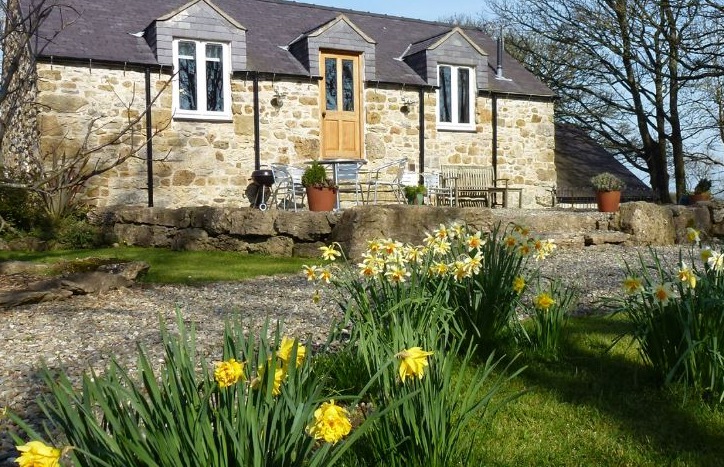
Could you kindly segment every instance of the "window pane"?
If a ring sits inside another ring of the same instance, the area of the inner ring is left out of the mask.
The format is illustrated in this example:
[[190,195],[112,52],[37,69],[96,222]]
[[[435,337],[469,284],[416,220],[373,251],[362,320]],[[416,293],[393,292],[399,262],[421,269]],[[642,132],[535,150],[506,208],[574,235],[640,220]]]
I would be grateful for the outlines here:
[[325,58],[325,79],[326,101],[326,110],[337,110],[337,98],[338,94],[337,87],[337,60],[334,58]]
[[467,68],[458,68],[458,123],[470,123],[470,110],[471,106],[469,73],[471,71]]
[[206,94],[207,104],[206,106],[208,111],[224,111],[224,98],[223,94],[224,86],[224,77],[222,55],[222,46],[217,44],[206,44]]
[[451,68],[446,66],[441,66],[439,69],[439,104],[438,102],[439,118],[439,122],[452,122],[451,84]]
[[342,74],[343,110],[346,111],[354,111],[354,64],[353,60],[342,60]]
[[181,109],[188,110],[197,110],[197,104],[196,93],[197,85],[195,52],[196,48],[196,44],[192,42],[178,42],[179,68],[178,78],[179,82],[179,104]]

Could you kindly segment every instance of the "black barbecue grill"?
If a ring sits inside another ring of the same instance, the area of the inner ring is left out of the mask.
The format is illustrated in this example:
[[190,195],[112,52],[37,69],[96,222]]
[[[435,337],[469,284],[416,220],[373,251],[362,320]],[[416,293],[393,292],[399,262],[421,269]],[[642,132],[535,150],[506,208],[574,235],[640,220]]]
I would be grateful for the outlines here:
[[258,186],[254,203],[254,206],[263,211],[267,209],[266,201],[271,191],[271,187],[275,181],[272,170],[264,169],[259,170],[252,171],[251,178],[254,183],[255,182]]

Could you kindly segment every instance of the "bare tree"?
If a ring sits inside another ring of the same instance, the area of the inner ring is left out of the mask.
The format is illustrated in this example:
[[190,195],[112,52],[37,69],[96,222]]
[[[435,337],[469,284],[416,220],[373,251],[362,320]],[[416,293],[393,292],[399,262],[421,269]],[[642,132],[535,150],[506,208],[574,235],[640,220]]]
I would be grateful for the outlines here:
[[[130,100],[125,101],[117,94],[125,109],[126,120],[109,136],[101,140],[96,136],[102,131],[107,134],[108,119],[102,114],[88,120],[85,133],[72,151],[68,149],[71,145],[60,144],[41,150],[36,125],[36,117],[41,108],[37,101],[37,60],[46,46],[79,18],[82,12],[56,0],[11,0],[0,5],[5,21],[2,31],[3,67],[0,83],[0,187],[20,189],[39,195],[48,218],[59,219],[66,215],[91,179],[109,171],[133,158],[146,158],[141,152],[151,139],[168,126],[168,121],[150,131],[144,128],[144,120],[154,104],[170,84],[170,78],[156,91],[153,97],[141,106],[136,103],[135,86]],[[25,134],[30,133],[35,137],[16,137],[19,126]],[[0,216],[0,231],[6,225]],[[64,140],[70,138],[66,133]]]
[[581,125],[609,150],[650,175],[651,186],[663,202],[672,202],[669,193],[670,171],[673,171],[677,196],[686,191],[685,160],[700,154],[701,134],[706,131],[699,103],[703,98],[700,86],[703,80],[724,76],[720,67],[712,66],[703,69],[700,64],[721,62],[721,49],[716,42],[721,40],[720,15],[708,0],[521,0],[514,3],[495,2],[493,9],[507,26],[509,50],[531,70],[544,80],[561,98],[557,106],[557,118]]

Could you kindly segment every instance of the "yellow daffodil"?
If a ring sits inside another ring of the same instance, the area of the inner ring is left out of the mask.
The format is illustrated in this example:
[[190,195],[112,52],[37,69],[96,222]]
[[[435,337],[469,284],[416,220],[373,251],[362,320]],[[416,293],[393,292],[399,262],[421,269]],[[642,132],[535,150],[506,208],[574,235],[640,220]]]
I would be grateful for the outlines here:
[[411,273],[406,269],[402,267],[398,266],[393,266],[384,274],[391,283],[401,283],[405,282],[407,277],[410,277]]
[[[284,363],[288,365],[295,344],[295,340],[287,337],[283,336],[278,350],[277,355]],[[303,363],[306,354],[306,350],[305,346],[297,344],[296,365],[297,367]]]
[[401,242],[394,241],[390,239],[388,239],[384,241],[382,246],[383,250],[388,256],[393,255],[399,251],[402,246]]
[[462,261],[455,261],[452,268],[453,270],[453,276],[456,281],[461,281],[469,275],[469,272],[464,262]]
[[695,245],[699,245],[700,241],[700,232],[693,228],[689,227],[686,230],[686,237],[689,242],[695,244]]
[[520,276],[518,276],[513,280],[513,284],[512,287],[515,292],[519,294],[522,292],[525,287],[526,284],[524,278]]
[[410,246],[404,249],[403,254],[404,258],[411,263],[421,264],[423,261],[423,249],[418,247]]
[[449,237],[449,233],[446,227],[442,224],[440,224],[440,226],[437,230],[433,231],[433,235],[438,239],[440,240],[444,240],[448,238]]
[[245,381],[245,376],[243,371],[245,363],[239,362],[232,358],[231,360],[216,363],[215,367],[214,376],[215,380],[222,389],[236,384],[240,380]]
[[427,247],[432,247],[432,246],[437,240],[437,239],[433,234],[427,233],[424,239],[423,240],[423,245]]
[[466,258],[465,261],[465,266],[466,270],[471,274],[469,275],[474,275],[479,273],[482,267],[482,263],[483,257],[481,252],[477,252],[475,256]]
[[379,240],[372,240],[368,241],[368,252],[372,254],[376,254],[381,248],[381,244]]
[[528,256],[531,252],[531,246],[527,243],[522,243],[518,246],[517,251],[521,256]]
[[536,261],[546,259],[551,253],[552,255],[553,250],[557,247],[553,240],[550,239],[546,240],[541,240],[539,239],[534,241],[535,259]]
[[681,267],[678,272],[678,276],[679,280],[687,286],[693,289],[696,287],[697,277],[694,273],[691,268],[689,268],[686,264],[682,262]]
[[464,225],[459,224],[455,222],[451,224],[448,230],[448,235],[449,233],[450,238],[461,238],[463,234],[465,229]]
[[663,306],[666,306],[673,295],[673,291],[671,283],[663,283],[656,286],[653,291],[653,296],[655,301]]
[[643,290],[643,285],[641,279],[637,277],[631,276],[627,276],[623,282],[623,286],[624,292],[630,295],[637,293]]
[[308,281],[314,281],[317,277],[317,275],[318,267],[313,265],[312,266],[304,265],[302,266],[303,272]]
[[713,253],[711,249],[707,248],[701,250],[700,255],[701,261],[704,263],[708,263],[708,259],[712,256]]
[[724,255],[719,252],[711,252],[711,255],[706,259],[707,263],[713,270],[718,272],[724,270]]
[[513,248],[518,244],[518,241],[516,237],[512,235],[509,235],[505,237],[504,241],[503,241],[505,246],[512,249]]
[[395,356],[402,361],[400,361],[399,374],[400,378],[403,383],[407,377],[422,379],[424,375],[424,367],[428,366],[428,362],[427,357],[433,355],[433,352],[423,350],[419,347],[414,347],[401,351]]
[[318,270],[318,276],[321,281],[325,283],[329,284],[332,277],[332,274],[330,269],[326,268],[322,268]]
[[556,303],[554,299],[546,292],[543,292],[534,297],[533,302],[535,307],[542,310],[548,310],[552,305]]
[[466,237],[466,243],[469,251],[480,248],[486,242],[481,237],[481,232],[479,231],[473,235]]
[[435,255],[445,255],[451,251],[451,243],[444,239],[439,239],[431,245],[432,250]]
[[307,427],[307,432],[317,440],[322,440],[329,443],[336,443],[349,434],[352,428],[349,418],[349,414],[347,410],[335,404],[333,399],[328,402],[323,403],[314,413],[314,422]]
[[[274,379],[272,391],[272,396],[278,396],[281,392],[281,385],[286,377],[287,376],[286,371],[280,367],[275,369]],[[257,370],[257,375],[251,382],[251,387],[256,390],[260,389],[262,381],[263,381],[267,366],[272,362],[270,361],[265,365],[260,365]]]
[[20,467],[58,467],[60,458],[62,454],[62,450],[46,445],[40,441],[31,441],[21,446],[16,446],[16,449],[22,454],[15,460]]
[[518,224],[516,224],[513,229],[514,232],[518,233],[523,237],[528,237],[530,232],[529,228],[523,226]]
[[443,276],[449,271],[450,267],[449,265],[443,262],[436,262],[430,267],[430,271],[432,275]]
[[341,252],[336,249],[334,244],[329,246],[322,246],[319,248],[322,252],[322,258],[327,261],[334,261],[336,258],[341,256]]
[[374,277],[379,274],[379,270],[372,265],[367,263],[358,263],[359,271],[360,275],[365,278],[369,279]]

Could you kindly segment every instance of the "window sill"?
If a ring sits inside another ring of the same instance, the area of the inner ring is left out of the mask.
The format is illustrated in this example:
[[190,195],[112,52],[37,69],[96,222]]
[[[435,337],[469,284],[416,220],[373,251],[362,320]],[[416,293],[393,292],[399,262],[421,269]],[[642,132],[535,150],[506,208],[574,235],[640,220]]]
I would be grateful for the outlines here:
[[212,113],[192,112],[175,110],[173,114],[173,119],[181,121],[203,121],[226,122],[233,122],[232,113]]
[[438,122],[435,128],[439,131],[460,132],[471,132],[473,133],[477,131],[475,125],[471,125],[465,124],[466,125],[447,124]]

